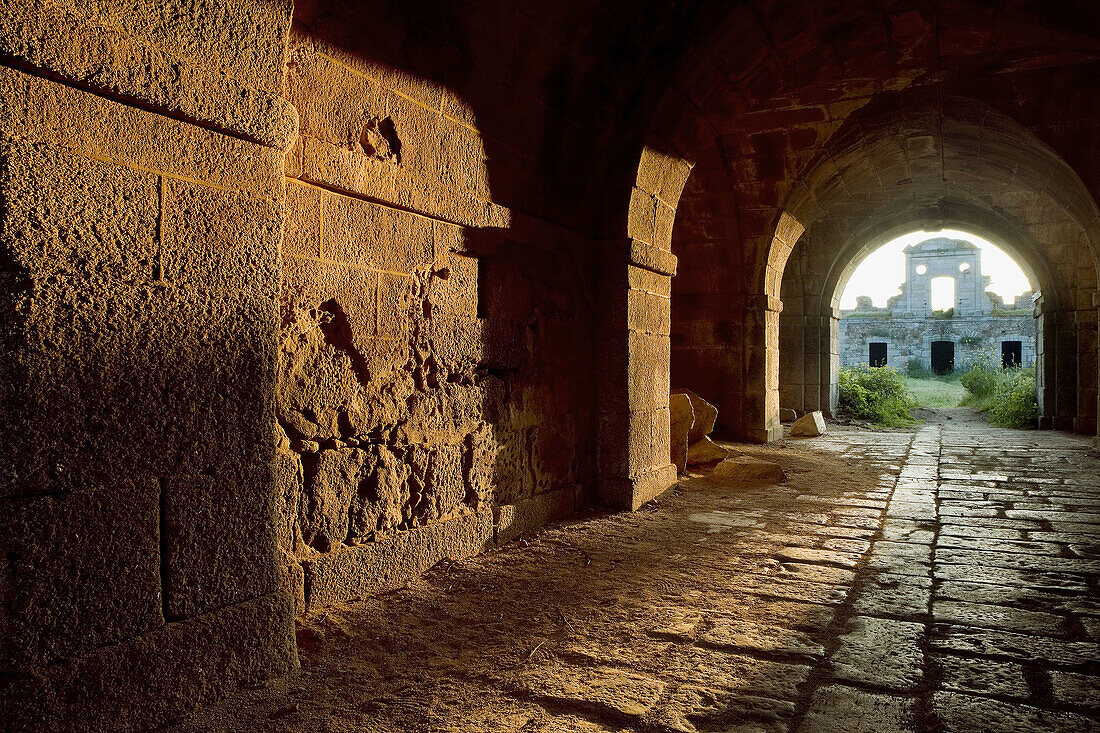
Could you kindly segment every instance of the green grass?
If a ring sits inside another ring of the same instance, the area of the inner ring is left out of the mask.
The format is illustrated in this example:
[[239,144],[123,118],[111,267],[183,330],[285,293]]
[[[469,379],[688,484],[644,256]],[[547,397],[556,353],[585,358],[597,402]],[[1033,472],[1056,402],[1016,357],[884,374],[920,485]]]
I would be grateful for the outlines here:
[[966,389],[955,379],[921,378],[905,377],[905,384],[908,389],[913,392],[920,407],[934,408],[957,407],[968,393]]

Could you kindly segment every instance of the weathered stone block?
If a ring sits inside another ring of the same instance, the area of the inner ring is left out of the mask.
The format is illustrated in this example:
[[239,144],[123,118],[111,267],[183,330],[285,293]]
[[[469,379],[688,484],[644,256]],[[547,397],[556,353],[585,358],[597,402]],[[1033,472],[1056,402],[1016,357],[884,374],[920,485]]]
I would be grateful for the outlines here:
[[0,544],[7,560],[0,575],[0,628],[4,631],[0,645],[0,661],[6,669],[37,669],[52,659],[83,655],[100,646],[116,643],[162,626],[159,535],[159,487],[154,479],[92,488],[58,497],[4,499],[5,530],[0,535]]
[[434,273],[429,282],[428,300],[433,312],[450,313],[458,315],[478,316],[478,279],[479,275],[478,262],[476,258],[457,255],[452,255],[447,258],[448,265]]
[[163,585],[166,591],[165,614],[172,620],[192,617],[276,591],[279,584],[279,563],[277,558],[274,521],[275,499],[272,490],[273,476],[269,468],[265,467],[240,478],[229,476],[175,476],[164,479],[163,540]]
[[827,432],[827,427],[821,411],[814,411],[801,417],[792,425],[790,433],[791,437],[814,437],[822,435]]
[[718,415],[717,408],[692,391],[684,389],[674,389],[673,393],[686,395],[691,402],[694,418],[688,437],[689,444],[693,444],[701,440],[713,431]]
[[512,504],[497,506],[493,508],[495,523],[495,538],[498,545],[510,542],[524,533],[538,529],[550,523],[570,516],[576,509],[579,487],[572,486],[537,495],[529,499]]
[[106,730],[136,730],[161,725],[238,687],[255,687],[298,668],[293,628],[293,602],[287,594],[275,593],[180,623],[174,623],[117,645],[106,646],[85,657],[51,666],[36,682],[34,695],[49,698],[50,705],[37,706],[34,699],[16,698],[12,716],[21,719],[35,729],[66,731]]
[[371,471],[370,455],[369,451],[352,448],[341,448],[333,450],[323,450],[318,454],[303,456],[303,462],[307,471],[307,482],[304,488],[304,498],[300,523],[304,542],[325,553],[344,542],[349,536],[349,511],[363,475]]
[[376,542],[370,542],[329,554],[304,564],[308,588],[307,607],[312,609],[378,593],[398,587],[444,559],[459,560],[477,554],[491,544],[493,537],[493,512],[487,509],[480,512],[398,533]]
[[324,219],[322,239],[322,255],[324,259],[346,262],[373,269],[411,273],[417,269],[431,266],[434,260],[434,237],[431,220],[424,217],[339,194],[327,193],[324,203]]
[[677,466],[670,464],[657,466],[650,470],[624,478],[610,477],[600,479],[600,500],[602,504],[609,507],[634,511],[663,493],[677,484]]
[[671,416],[670,441],[672,462],[681,473],[686,469],[688,448],[688,436],[695,419],[693,407],[690,398],[685,394],[672,393],[669,399],[669,407]]
[[692,466],[705,464],[723,460],[730,456],[731,451],[716,444],[705,435],[703,438],[689,446],[687,453],[687,464]]
[[321,232],[323,189],[292,181],[288,181],[286,185],[285,214],[282,251],[283,256],[293,255],[316,258],[321,256],[321,245],[320,238]]
[[779,465],[773,462],[749,456],[737,456],[723,460],[717,464],[711,474],[715,479],[759,482],[770,483],[777,483],[786,480],[786,474]]

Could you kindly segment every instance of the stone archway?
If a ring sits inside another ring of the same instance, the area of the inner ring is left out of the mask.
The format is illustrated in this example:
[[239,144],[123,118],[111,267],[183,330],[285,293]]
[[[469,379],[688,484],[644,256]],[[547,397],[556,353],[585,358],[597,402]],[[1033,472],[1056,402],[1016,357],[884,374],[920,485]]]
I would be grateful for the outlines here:
[[781,386],[785,408],[832,410],[836,403],[838,297],[849,273],[866,252],[905,230],[957,228],[981,232],[1016,258],[1041,291],[1039,334],[1040,399],[1044,425],[1090,433],[1095,431],[1096,353],[1092,294],[1096,286],[1095,244],[1089,223],[1096,219],[1095,203],[1085,194],[1079,177],[1059,157],[1011,119],[972,101],[954,99],[913,105],[889,105],[885,112],[852,121],[859,131],[841,130],[833,151],[804,177],[805,185],[788,201],[788,210],[801,216],[807,227],[783,281],[785,349],[814,355],[803,364],[785,370]]

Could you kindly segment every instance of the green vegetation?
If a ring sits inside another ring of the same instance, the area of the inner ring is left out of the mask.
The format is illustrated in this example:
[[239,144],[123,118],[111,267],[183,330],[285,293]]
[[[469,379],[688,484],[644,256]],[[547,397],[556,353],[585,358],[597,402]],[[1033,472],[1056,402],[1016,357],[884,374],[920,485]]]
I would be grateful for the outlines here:
[[867,318],[888,319],[892,318],[892,310],[876,310],[874,311],[855,311],[843,313],[842,318]]
[[956,378],[942,377],[931,377],[915,378],[907,376],[905,384],[915,396],[919,407],[930,408],[944,408],[957,407],[968,394]]
[[928,379],[932,378],[932,374],[930,370],[923,367],[920,357],[916,357],[908,360],[906,367],[905,375],[911,379]]
[[978,408],[987,414],[992,424],[1004,427],[1019,428],[1033,427],[1038,414],[1035,374],[1034,369],[1014,367],[999,369],[975,362],[958,380],[969,393],[961,404]]
[[840,408],[852,416],[872,420],[883,425],[899,427],[914,423],[909,410],[917,406],[916,399],[897,370],[891,367],[856,366],[840,369],[839,390]]
[[934,320],[945,320],[952,319],[955,313],[953,307],[943,310],[933,310],[929,317]]

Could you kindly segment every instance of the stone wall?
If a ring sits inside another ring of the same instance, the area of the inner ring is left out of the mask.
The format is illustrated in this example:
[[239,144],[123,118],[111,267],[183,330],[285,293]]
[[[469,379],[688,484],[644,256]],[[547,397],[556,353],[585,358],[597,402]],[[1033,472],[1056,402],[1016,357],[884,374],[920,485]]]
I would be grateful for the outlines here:
[[459,559],[595,500],[594,274],[590,258],[578,257],[577,235],[507,209],[496,196],[486,148],[494,143],[459,88],[442,89],[435,80],[387,70],[376,61],[383,51],[368,39],[345,37],[362,13],[354,4],[299,8],[288,54],[286,95],[299,113],[300,136],[287,155],[287,227],[284,242],[277,414],[284,437],[278,452],[279,537],[300,612],[399,585],[444,558]]
[[[465,556],[591,502],[632,510],[673,485],[667,403],[670,377],[717,403],[727,431],[762,441],[775,436],[784,365],[803,356],[803,398],[827,399],[837,355],[829,285],[855,254],[847,246],[897,211],[928,227],[960,217],[1022,232],[1049,276],[1043,285],[1042,399],[1054,426],[1096,429],[1096,247],[1100,240],[1094,39],[1080,31],[1096,21],[1037,4],[1001,4],[993,23],[984,3],[958,0],[903,12],[862,0],[822,13],[801,3],[645,2],[629,11],[591,0],[523,4],[325,0],[232,0],[146,3],[0,0],[0,339],[0,420],[12,459],[0,489],[3,722],[14,729],[147,729],[243,684],[260,684],[295,667],[292,614],[402,584],[441,558]],[[798,341],[782,342],[779,321],[795,318]]]
[[923,370],[931,369],[931,341],[946,341],[954,344],[954,364],[957,371],[979,362],[1000,368],[1002,357],[1002,341],[1021,341],[1021,367],[1034,367],[1036,362],[1035,339],[1036,322],[1032,316],[958,316],[948,319],[921,318],[914,316],[873,317],[847,314],[842,314],[839,325],[840,365],[846,367],[869,364],[869,343],[887,343],[887,365],[904,372],[911,360],[917,360]]
[[0,575],[0,726],[7,730],[110,730],[147,728],[237,686],[261,684],[296,668],[292,598],[281,589],[272,519],[279,245],[283,214],[283,153],[294,127],[292,112],[281,99],[282,57],[290,17],[267,7],[224,17],[188,3],[167,14],[159,2],[125,9],[107,3],[13,3],[0,5],[0,268],[2,323],[0,419],[8,455],[0,487],[0,541],[5,559]]

